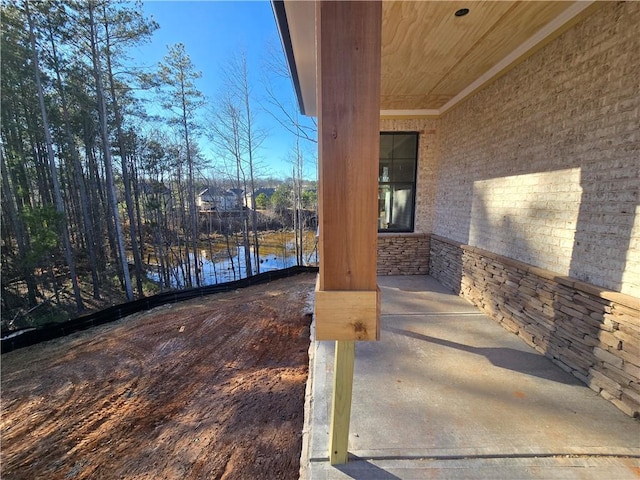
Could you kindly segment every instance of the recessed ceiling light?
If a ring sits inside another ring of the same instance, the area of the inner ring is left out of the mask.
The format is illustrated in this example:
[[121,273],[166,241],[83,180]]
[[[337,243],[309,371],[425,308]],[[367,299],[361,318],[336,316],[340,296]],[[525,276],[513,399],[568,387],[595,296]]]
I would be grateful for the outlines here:
[[456,11],[455,14],[456,17],[460,17],[464,16],[468,14],[470,10],[467,8],[463,8]]

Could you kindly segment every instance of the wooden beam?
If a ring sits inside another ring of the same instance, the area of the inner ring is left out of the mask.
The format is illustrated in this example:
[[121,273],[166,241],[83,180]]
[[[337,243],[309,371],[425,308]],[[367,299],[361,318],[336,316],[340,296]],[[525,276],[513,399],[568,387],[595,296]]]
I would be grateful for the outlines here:
[[318,169],[319,195],[318,207],[320,264],[319,291],[376,291],[378,187],[380,74],[381,6],[379,2],[353,1],[321,1],[317,3],[318,113],[319,147]]
[[[379,324],[378,320],[379,304],[381,296],[379,291],[324,291],[316,290],[315,297],[315,311],[316,321],[315,340],[377,340],[379,336]],[[322,321],[318,322],[319,317]]]
[[348,440],[352,395],[353,376],[355,356],[355,341],[336,341],[335,349],[334,380],[333,386],[334,390],[333,404],[331,413],[329,455],[330,465],[343,464],[348,461]]
[[331,464],[346,463],[348,442],[355,348],[354,340],[377,339],[379,335],[379,297],[376,284],[379,138],[381,41],[381,3],[368,1],[318,1],[316,5],[317,93],[319,155],[318,159],[319,201],[318,211],[320,268],[316,304],[316,332],[321,332],[322,338],[337,340],[334,377],[329,453]]
[[319,201],[320,283],[320,290],[376,290],[377,210],[377,185],[379,154],[380,41],[381,35],[381,5],[377,2],[343,1],[319,1],[317,6],[318,61]]

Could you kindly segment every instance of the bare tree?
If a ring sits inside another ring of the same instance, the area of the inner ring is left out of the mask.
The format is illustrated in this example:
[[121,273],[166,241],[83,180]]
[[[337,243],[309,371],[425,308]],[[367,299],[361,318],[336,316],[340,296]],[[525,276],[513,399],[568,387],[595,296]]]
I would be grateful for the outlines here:
[[299,110],[294,98],[282,99],[276,87],[280,82],[291,86],[292,79],[285,56],[279,46],[272,42],[268,44],[269,52],[263,64],[263,82],[266,94],[261,107],[273,118],[277,121],[280,126],[300,140],[306,140],[317,145],[317,123],[314,117],[307,117],[308,121],[303,123],[300,119]]
[[260,273],[260,266],[258,228],[257,210],[255,202],[256,192],[255,182],[257,165],[256,162],[256,152],[262,143],[265,137],[264,133],[256,128],[255,124],[256,122],[252,107],[252,98],[246,56],[246,52],[241,52],[238,58],[232,63],[227,82],[234,90],[244,108],[240,121],[241,137],[245,146],[246,158],[246,163],[249,175],[250,196],[251,200],[252,226],[254,249],[254,260],[256,268],[256,273]]
[[317,145],[317,124],[314,118],[303,120],[300,115],[297,104],[292,97],[284,100],[277,93],[276,84],[284,82],[291,84],[291,76],[282,51],[272,43],[269,45],[271,53],[267,58],[263,66],[264,74],[264,84],[266,95],[262,105],[265,111],[275,119],[281,127],[294,135],[295,143],[291,153],[292,175],[292,210],[296,257],[298,265],[303,264],[304,231],[305,225],[302,204],[304,173],[304,159],[302,143],[307,142]]
[[[241,51],[226,64],[222,72],[224,80],[224,92],[221,96],[220,106],[215,114],[212,130],[212,140],[219,146],[223,153],[231,157],[235,163],[237,188],[243,188],[243,206],[247,198],[251,199],[250,204],[246,205],[251,211],[251,228],[253,248],[253,261],[257,274],[260,270],[260,266],[258,226],[258,216],[255,202],[256,182],[259,167],[257,159],[257,153],[267,134],[258,127],[255,113],[253,107],[253,96],[245,51]],[[243,223],[243,239],[248,276],[252,273],[248,237],[248,218],[243,207],[242,217]]]
[[218,109],[214,114],[214,118],[211,124],[210,136],[223,158],[231,162],[232,167],[227,170],[227,174],[234,182],[234,192],[236,196],[236,206],[240,215],[242,227],[242,239],[247,277],[252,275],[252,266],[249,237],[248,220],[243,199],[247,186],[247,178],[245,173],[243,157],[243,147],[241,123],[241,111],[228,90],[219,101]]

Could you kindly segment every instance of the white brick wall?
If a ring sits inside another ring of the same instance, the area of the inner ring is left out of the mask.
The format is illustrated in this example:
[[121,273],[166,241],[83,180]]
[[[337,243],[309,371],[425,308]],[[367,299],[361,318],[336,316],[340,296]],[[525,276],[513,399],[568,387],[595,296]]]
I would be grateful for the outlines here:
[[[640,2],[616,3],[612,1],[489,86],[444,115],[439,121],[436,152],[440,151],[440,159],[431,161],[434,166],[440,165],[433,217],[427,204],[420,207],[418,224],[428,232],[431,224],[434,233],[453,240],[474,245],[606,288],[640,297],[640,254],[638,249],[640,188]],[[429,197],[421,190],[423,201],[429,204]]]
[[582,191],[580,184],[580,168],[494,178],[474,181],[468,244],[475,246],[565,275],[569,274]]

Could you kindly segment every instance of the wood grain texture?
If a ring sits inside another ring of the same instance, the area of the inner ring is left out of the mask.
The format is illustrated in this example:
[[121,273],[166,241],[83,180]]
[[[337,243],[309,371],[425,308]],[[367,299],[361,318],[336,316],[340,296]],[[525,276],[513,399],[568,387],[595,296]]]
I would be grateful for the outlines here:
[[318,86],[319,165],[319,208],[320,290],[343,290],[376,291],[377,222],[377,186],[379,143],[381,16],[381,4],[377,2],[342,2],[324,1],[317,4]]
[[476,44],[446,73],[435,87],[429,91],[431,95],[449,95],[453,92],[461,92],[471,81],[480,76],[509,54],[518,46],[532,36],[546,24],[568,7],[567,2],[516,2]]
[[330,446],[329,457],[331,465],[342,464],[346,463],[348,459],[348,440],[352,395],[353,377],[355,358],[355,341],[336,341],[335,350],[334,373],[334,393],[332,401],[332,407],[330,427]]
[[379,291],[324,291],[316,290],[315,301],[315,313],[316,321],[315,340],[379,340],[379,327],[378,316],[380,295]]
[[[540,29],[570,6],[572,2],[481,1],[447,2],[383,2],[382,63],[381,109],[422,109],[439,108]],[[455,17],[454,12],[461,8],[470,8],[470,13],[463,17]]]

